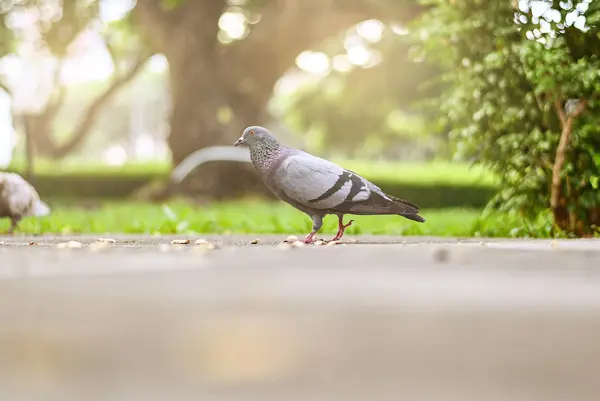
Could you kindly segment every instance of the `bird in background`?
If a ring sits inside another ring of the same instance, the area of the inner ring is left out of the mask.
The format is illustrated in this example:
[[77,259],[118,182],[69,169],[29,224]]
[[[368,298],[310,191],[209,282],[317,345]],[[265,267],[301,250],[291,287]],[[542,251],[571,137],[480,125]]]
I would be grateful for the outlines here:
[[22,218],[31,216],[38,217],[45,216],[50,213],[50,209],[48,205],[40,200],[39,194],[33,186],[18,174],[14,173],[0,172],[0,218],[9,218],[12,222],[7,234],[13,234],[19,223]]
[[324,216],[331,214],[338,216],[338,231],[332,242],[341,239],[346,228],[352,225],[353,219],[344,225],[343,220],[344,214],[357,215],[399,215],[411,220],[422,223],[426,220],[418,214],[419,210],[418,206],[405,200],[396,198],[385,193],[377,186],[359,175],[332,162],[315,156],[301,150],[289,147],[279,142],[269,130],[260,126],[251,126],[246,128],[233,146],[245,146],[249,148],[251,160],[266,186],[280,199],[308,215],[312,221],[312,231],[305,237],[304,243],[310,243],[315,241],[314,235],[321,229]]

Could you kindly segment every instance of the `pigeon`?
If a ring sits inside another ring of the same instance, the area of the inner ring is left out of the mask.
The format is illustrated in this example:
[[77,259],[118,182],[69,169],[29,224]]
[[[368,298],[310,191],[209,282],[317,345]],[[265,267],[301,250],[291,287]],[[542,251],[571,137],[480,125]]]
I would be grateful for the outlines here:
[[267,187],[280,199],[308,215],[312,221],[312,230],[304,240],[305,244],[315,242],[315,234],[321,229],[324,216],[331,214],[338,216],[338,232],[331,241],[337,241],[341,239],[346,228],[352,225],[353,219],[344,225],[343,220],[345,214],[356,215],[399,215],[411,220],[422,223],[426,220],[418,214],[420,208],[412,203],[386,194],[376,185],[359,175],[332,162],[318,157],[301,150],[289,147],[279,142],[269,130],[260,126],[249,126],[243,132],[240,138],[233,145],[249,147],[251,160],[259,175]]
[[39,199],[39,195],[33,186],[18,174],[14,173],[0,172],[0,218],[11,218],[11,225],[7,234],[13,234],[18,224],[23,217],[32,216],[40,217],[50,214],[50,209],[48,205]]

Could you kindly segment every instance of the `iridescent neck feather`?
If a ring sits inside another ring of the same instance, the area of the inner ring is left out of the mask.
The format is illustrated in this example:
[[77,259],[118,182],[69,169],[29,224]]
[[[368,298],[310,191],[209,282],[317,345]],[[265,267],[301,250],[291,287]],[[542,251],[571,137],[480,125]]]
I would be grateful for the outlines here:
[[285,153],[285,147],[274,138],[265,138],[260,141],[253,144],[249,147],[251,159],[255,167],[262,172],[267,173],[280,162],[280,160]]

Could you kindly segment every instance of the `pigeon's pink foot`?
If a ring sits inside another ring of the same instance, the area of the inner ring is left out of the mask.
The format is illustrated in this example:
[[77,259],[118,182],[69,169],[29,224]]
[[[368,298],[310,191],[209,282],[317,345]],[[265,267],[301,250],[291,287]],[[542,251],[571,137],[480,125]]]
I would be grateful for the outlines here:
[[352,225],[353,221],[354,220],[350,220],[347,224],[343,224],[343,216],[339,216],[339,218],[338,231],[336,235],[332,240],[333,241],[337,241],[342,238],[344,233],[345,229]]
[[315,234],[315,232],[310,232],[306,237],[303,242],[309,244],[315,241],[315,239],[313,238]]

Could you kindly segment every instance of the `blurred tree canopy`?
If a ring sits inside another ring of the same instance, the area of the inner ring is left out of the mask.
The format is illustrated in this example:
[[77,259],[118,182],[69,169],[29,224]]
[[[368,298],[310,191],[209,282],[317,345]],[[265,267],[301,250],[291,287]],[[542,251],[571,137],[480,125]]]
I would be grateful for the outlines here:
[[[134,21],[150,42],[154,51],[165,55],[169,63],[169,80],[172,105],[168,143],[172,153],[173,164],[177,164],[196,149],[216,145],[231,145],[246,125],[266,123],[268,117],[267,107],[276,83],[295,63],[297,57],[302,51],[317,47],[326,40],[362,21],[375,18],[388,23],[407,23],[422,10],[415,0],[298,0],[138,0],[133,12]],[[202,172],[203,188],[215,188],[207,191],[222,193],[225,186],[237,186],[249,176],[245,166],[207,166]],[[235,32],[224,29],[228,20],[235,20],[241,28]]]
[[[411,20],[422,8],[413,0],[356,0],[334,1],[312,0],[295,1],[287,0],[214,0],[178,1],[138,0],[134,13],[135,20],[151,41],[154,51],[162,53],[168,58],[173,109],[169,142],[175,164],[196,149],[216,144],[230,144],[247,125],[264,123],[267,118],[266,111],[275,84],[287,70],[293,67],[298,54],[304,50],[319,47],[326,39],[338,36],[340,32],[364,20],[376,18],[386,22],[404,23]],[[232,35],[222,28],[227,18],[240,20],[244,28],[237,34]]]
[[553,214],[554,228],[579,236],[592,235],[600,226],[600,191],[597,186],[600,175],[600,37],[600,2],[588,0],[550,1],[427,0],[430,9],[415,22],[414,40],[425,57],[446,69],[445,82],[450,86],[435,103],[444,123],[452,127],[451,133],[459,154],[490,167],[502,178],[502,190],[489,206],[520,211],[532,220],[548,209]]
[[[319,144],[329,150],[334,149],[347,155],[354,155],[359,158],[371,157],[398,159],[414,158],[429,159],[445,150],[446,134],[436,123],[437,112],[419,107],[424,100],[441,94],[441,84],[433,79],[439,76],[442,70],[439,66],[426,60],[413,58],[405,27],[394,25],[385,25],[375,19],[381,30],[380,38],[361,38],[362,25],[374,21],[368,21],[351,28],[341,40],[337,36],[318,47],[332,60],[333,67],[340,63],[340,68],[335,69],[311,85],[307,85],[294,93],[291,100],[285,103],[282,113],[289,125],[300,132],[315,136]],[[357,66],[351,65],[347,59],[345,45],[356,41],[369,50],[368,57],[375,58]]]
[[[268,103],[278,80],[295,65],[296,57],[304,50],[318,48],[331,55],[339,54],[346,31],[361,21],[374,20],[385,26],[383,39],[371,47],[383,57],[379,68],[356,68],[348,74],[332,73],[325,83],[330,86],[340,81],[359,83],[356,87],[344,84],[350,96],[341,95],[345,100],[333,108],[327,97],[319,97],[325,109],[336,109],[331,113],[316,111],[309,92],[302,93],[289,110],[302,119],[297,128],[311,130],[316,123],[322,125],[328,134],[327,143],[339,143],[342,151],[355,150],[369,137],[381,152],[402,133],[415,140],[414,133],[427,130],[422,121],[413,118],[409,103],[418,99],[418,83],[434,71],[436,66],[414,65],[394,27],[404,26],[423,10],[416,0],[167,0],[139,0],[131,2],[131,10],[122,20],[108,24],[99,23],[99,7],[104,0],[26,0],[1,2],[2,55],[14,50],[16,44],[25,40],[21,31],[8,21],[19,12],[32,11],[39,35],[35,44],[57,59],[54,87],[43,110],[18,117],[39,153],[59,159],[75,150],[83,142],[100,111],[114,94],[137,74],[152,53],[163,53],[169,64],[168,76],[171,99],[170,134],[168,140],[175,165],[196,149],[219,144],[231,144],[246,125],[266,123],[268,116]],[[86,29],[100,30],[117,71],[106,89],[91,101],[67,140],[60,140],[53,134],[52,123],[64,99],[64,89],[59,78],[62,62],[79,36]],[[213,182],[223,184],[233,180],[232,170],[214,174],[207,172]],[[236,33],[226,29],[227,21],[235,21],[238,26]],[[412,120],[410,130],[403,126]]]
[[[30,160],[34,152],[51,158],[59,159],[69,155],[80,147],[88,135],[102,109],[118,91],[137,75],[151,54],[150,50],[133,30],[128,17],[122,20],[104,25],[99,22],[99,0],[30,0],[10,1],[2,0],[0,4],[0,58],[16,52],[19,44],[25,44],[39,53],[53,56],[56,62],[53,67],[53,76],[49,94],[40,110],[22,110],[14,114],[15,122],[19,123],[27,138],[28,151]],[[88,29],[95,29],[99,31],[113,63],[114,72],[109,83],[84,108],[77,122],[65,140],[61,140],[54,125],[55,119],[65,100],[66,88],[61,81],[61,69],[78,37]],[[0,77],[0,87],[13,96],[13,88]]]

